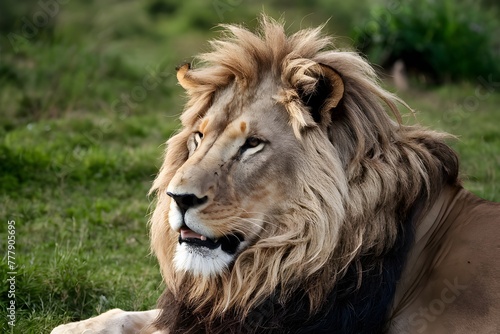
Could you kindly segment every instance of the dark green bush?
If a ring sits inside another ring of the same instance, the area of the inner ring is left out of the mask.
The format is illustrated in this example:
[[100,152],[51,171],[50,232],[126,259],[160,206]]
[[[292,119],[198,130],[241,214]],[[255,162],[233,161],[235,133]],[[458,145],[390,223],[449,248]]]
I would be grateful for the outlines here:
[[400,1],[392,2],[384,6],[378,6],[373,9],[370,19],[355,29],[355,41],[359,50],[367,55],[370,60],[387,68],[397,60],[402,60],[408,69],[424,74],[432,81],[438,83],[452,80],[475,79],[479,76],[499,75],[500,71],[498,45],[494,46],[498,25],[493,8],[487,11],[476,2],[468,1],[438,0],[409,0],[404,2]]
[[172,15],[176,13],[179,7],[179,3],[171,0],[152,0],[147,4],[146,9],[147,13],[153,17],[157,17],[160,15]]

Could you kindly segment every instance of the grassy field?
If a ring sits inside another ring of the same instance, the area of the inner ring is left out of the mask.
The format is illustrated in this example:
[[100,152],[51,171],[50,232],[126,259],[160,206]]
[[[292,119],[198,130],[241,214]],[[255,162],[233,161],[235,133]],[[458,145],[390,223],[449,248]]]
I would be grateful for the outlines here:
[[[59,323],[82,319],[116,307],[129,310],[152,309],[163,288],[157,264],[149,252],[147,223],[151,200],[146,194],[160,165],[165,142],[178,126],[177,118],[182,108],[183,92],[176,84],[174,67],[196,53],[206,50],[206,40],[217,35],[212,27],[221,22],[246,21],[250,27],[255,24],[255,16],[263,7],[262,3],[252,5],[237,1],[189,1],[177,6],[174,1],[75,2],[60,4],[54,17],[29,38],[23,32],[23,17],[32,20],[38,8],[35,1],[30,13],[26,8],[16,9],[14,24],[0,35],[0,208],[0,248],[3,258],[0,273],[2,283],[10,278],[7,255],[8,221],[15,221],[15,299],[9,297],[10,284],[0,284],[0,333],[47,333]],[[414,88],[400,94],[417,112],[417,119],[430,127],[456,134],[459,138],[451,143],[461,156],[463,177],[467,188],[487,199],[500,201],[500,98],[498,78],[485,78],[469,83],[451,84],[430,89]],[[310,23],[319,23],[330,17],[320,7],[308,10],[300,6],[284,13],[292,31]],[[342,4],[327,27],[328,32],[348,35],[349,19],[367,12],[354,7],[364,8],[366,1],[350,7]],[[286,4],[280,0],[265,6],[265,11],[278,17]],[[16,302],[15,327],[9,326],[6,310],[11,300]],[[409,114],[407,122],[415,122]]]

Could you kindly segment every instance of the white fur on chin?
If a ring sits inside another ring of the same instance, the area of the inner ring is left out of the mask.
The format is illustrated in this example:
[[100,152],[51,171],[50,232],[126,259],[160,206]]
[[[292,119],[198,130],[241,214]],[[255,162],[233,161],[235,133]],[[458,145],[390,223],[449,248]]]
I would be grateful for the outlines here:
[[223,251],[220,246],[215,249],[210,249],[203,247],[192,246],[186,243],[182,243],[177,246],[174,258],[174,264],[177,271],[189,272],[195,275],[203,276],[207,277],[220,274],[222,272],[227,269],[230,264],[234,259],[234,255],[231,255]]

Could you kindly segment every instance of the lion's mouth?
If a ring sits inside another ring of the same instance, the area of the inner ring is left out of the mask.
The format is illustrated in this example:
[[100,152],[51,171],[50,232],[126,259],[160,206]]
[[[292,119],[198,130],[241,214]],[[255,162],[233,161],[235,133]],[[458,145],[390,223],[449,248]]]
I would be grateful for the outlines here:
[[229,254],[234,254],[237,250],[240,243],[244,241],[244,237],[238,233],[234,233],[220,237],[221,238],[213,239],[197,233],[185,226],[180,229],[179,240],[179,244],[185,243],[193,247],[204,247],[210,249],[216,249],[220,247],[225,252]]

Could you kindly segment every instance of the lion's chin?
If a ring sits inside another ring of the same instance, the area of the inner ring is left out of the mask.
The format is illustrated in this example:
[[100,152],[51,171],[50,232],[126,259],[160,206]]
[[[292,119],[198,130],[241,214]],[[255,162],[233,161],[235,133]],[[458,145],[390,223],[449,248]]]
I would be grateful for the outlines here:
[[186,243],[180,243],[177,247],[174,259],[174,264],[177,271],[188,272],[194,275],[207,277],[211,276],[220,275],[223,271],[227,270],[230,265],[234,260],[236,256],[235,254],[230,254],[222,250],[220,245],[216,248],[210,248],[201,246],[196,244]]

